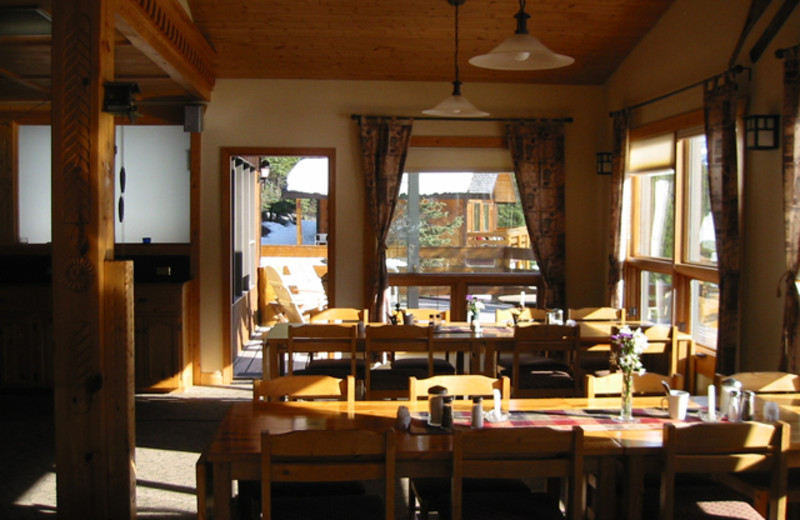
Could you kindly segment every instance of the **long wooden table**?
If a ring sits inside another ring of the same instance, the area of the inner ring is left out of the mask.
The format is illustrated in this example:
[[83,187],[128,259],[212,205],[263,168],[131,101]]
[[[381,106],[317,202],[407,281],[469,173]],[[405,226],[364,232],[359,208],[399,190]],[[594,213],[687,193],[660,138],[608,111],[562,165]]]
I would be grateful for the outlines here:
[[[351,406],[344,402],[318,401],[281,403],[236,403],[229,409],[211,443],[198,462],[198,509],[200,518],[207,518],[207,507],[211,499],[215,519],[229,519],[233,480],[260,480],[260,437],[262,432],[283,433],[299,430],[360,428],[382,432],[395,426],[397,410],[400,405],[410,406],[412,415],[426,410],[426,402],[410,403],[406,401],[358,401]],[[615,461],[621,457],[630,462],[625,482],[630,489],[623,517],[638,519],[641,510],[636,483],[640,483],[648,459],[655,460],[661,449],[661,423],[638,424],[633,426],[608,421],[585,429],[586,470],[598,475],[599,488],[596,509],[599,518],[617,518],[614,504]],[[431,434],[397,431],[397,469],[400,477],[450,476],[451,435]],[[545,399],[511,399],[510,411],[559,411],[614,410],[619,408],[619,398],[549,398]],[[790,466],[800,467],[800,425],[798,418],[800,394],[792,397],[784,396],[777,400],[781,405],[781,419],[790,423],[792,431]],[[634,409],[659,408],[661,397],[636,397],[634,401]],[[472,403],[456,401],[454,407],[456,412],[468,410]],[[704,398],[693,398],[689,408],[701,408]],[[484,404],[488,410],[493,405],[490,399]]]
[[[467,323],[452,322],[444,325],[434,335],[434,350],[442,352],[451,352],[468,356],[469,373],[482,373],[491,377],[496,377],[496,353],[513,349],[514,328],[502,325],[484,325],[481,333],[470,332]],[[262,359],[264,377],[275,378],[281,374],[282,366],[281,360],[287,349],[288,331],[291,324],[283,323],[274,325],[267,334]],[[624,324],[617,321],[579,321],[581,345],[589,352],[602,347],[596,345],[609,345],[612,328]],[[688,384],[694,380],[691,359],[694,347],[693,341],[690,335],[681,333],[677,343],[679,350],[674,357],[682,367],[672,367],[674,371],[683,373]],[[357,341],[360,352],[364,352],[365,340],[362,333]],[[626,322],[632,327],[651,325],[637,322]]]

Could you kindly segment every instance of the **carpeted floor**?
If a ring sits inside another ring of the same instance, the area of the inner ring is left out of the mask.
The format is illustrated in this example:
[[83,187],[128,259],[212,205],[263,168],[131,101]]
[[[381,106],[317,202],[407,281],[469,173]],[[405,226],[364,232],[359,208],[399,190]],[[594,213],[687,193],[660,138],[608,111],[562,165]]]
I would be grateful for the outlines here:
[[[142,394],[136,396],[136,436],[137,518],[166,519],[196,518],[197,512],[195,493],[195,461],[210,439],[231,401],[251,399],[251,385],[249,381],[224,387],[195,387],[181,394]],[[52,395],[43,392],[22,394],[5,392],[0,394],[0,405],[3,421],[0,425],[0,459],[2,463],[2,476],[0,480],[0,520],[56,518],[56,486]]]

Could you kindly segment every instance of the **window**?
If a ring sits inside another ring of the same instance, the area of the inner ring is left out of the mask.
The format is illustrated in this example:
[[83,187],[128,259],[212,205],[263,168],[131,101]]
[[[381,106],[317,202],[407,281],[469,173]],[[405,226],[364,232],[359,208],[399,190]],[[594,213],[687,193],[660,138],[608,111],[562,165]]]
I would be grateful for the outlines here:
[[514,174],[510,172],[428,171],[406,171],[402,177],[399,198],[387,241],[387,264],[391,288],[388,305],[415,308],[450,309],[452,319],[462,319],[463,305],[450,302],[462,300],[468,294],[481,294],[486,303],[485,320],[494,321],[494,308],[512,307],[516,303],[500,300],[513,294],[528,293],[528,305],[535,305],[539,280],[538,267],[533,256]]
[[647,128],[632,131],[629,161],[629,185],[626,191],[629,195],[630,240],[625,274],[626,296],[630,314],[654,323],[678,325],[682,330],[691,333],[698,345],[713,349],[716,345],[718,294],[718,280],[716,246],[708,183],[705,138],[701,128],[686,129],[678,128],[663,135],[638,137],[637,132],[645,133]]

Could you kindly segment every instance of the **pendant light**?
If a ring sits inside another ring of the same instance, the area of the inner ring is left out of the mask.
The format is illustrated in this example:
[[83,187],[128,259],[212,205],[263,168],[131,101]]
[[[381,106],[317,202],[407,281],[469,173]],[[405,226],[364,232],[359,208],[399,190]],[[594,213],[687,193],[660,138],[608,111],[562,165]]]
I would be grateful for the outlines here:
[[466,0],[448,0],[449,4],[455,6],[455,56],[454,60],[455,70],[455,79],[452,83],[453,87],[452,95],[431,109],[422,111],[425,114],[434,116],[451,117],[484,117],[489,115],[489,113],[481,111],[465,98],[461,94],[461,82],[459,79],[459,67],[458,63],[459,45],[459,27],[458,22],[459,18],[458,13],[459,6],[463,4]]
[[530,16],[524,11],[526,0],[519,0],[520,8],[519,12],[514,16],[517,20],[517,28],[515,34],[486,54],[470,58],[469,63],[475,66],[489,69],[504,70],[537,70],[558,68],[574,63],[574,58],[555,53],[542,44],[537,38],[529,34],[527,27],[527,21]]

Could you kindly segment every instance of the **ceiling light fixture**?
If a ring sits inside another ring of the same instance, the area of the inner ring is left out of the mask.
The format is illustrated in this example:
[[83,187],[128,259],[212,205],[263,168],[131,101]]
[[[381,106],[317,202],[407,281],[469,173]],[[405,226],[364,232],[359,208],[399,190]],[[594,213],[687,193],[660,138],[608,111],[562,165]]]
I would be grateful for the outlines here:
[[423,113],[429,115],[447,117],[482,117],[490,115],[478,109],[465,98],[461,94],[461,82],[459,79],[459,67],[458,63],[459,45],[459,27],[458,22],[459,18],[458,13],[459,6],[463,4],[466,0],[447,0],[449,4],[455,6],[455,56],[454,60],[455,68],[455,79],[452,83],[453,87],[452,95],[431,109],[424,110]]
[[527,27],[527,21],[530,16],[524,11],[526,0],[519,0],[520,8],[519,12],[514,16],[517,20],[517,28],[515,34],[486,54],[470,58],[469,63],[475,66],[489,69],[506,70],[537,70],[559,68],[574,63],[574,58],[555,53],[549,49],[537,38],[529,34]]

